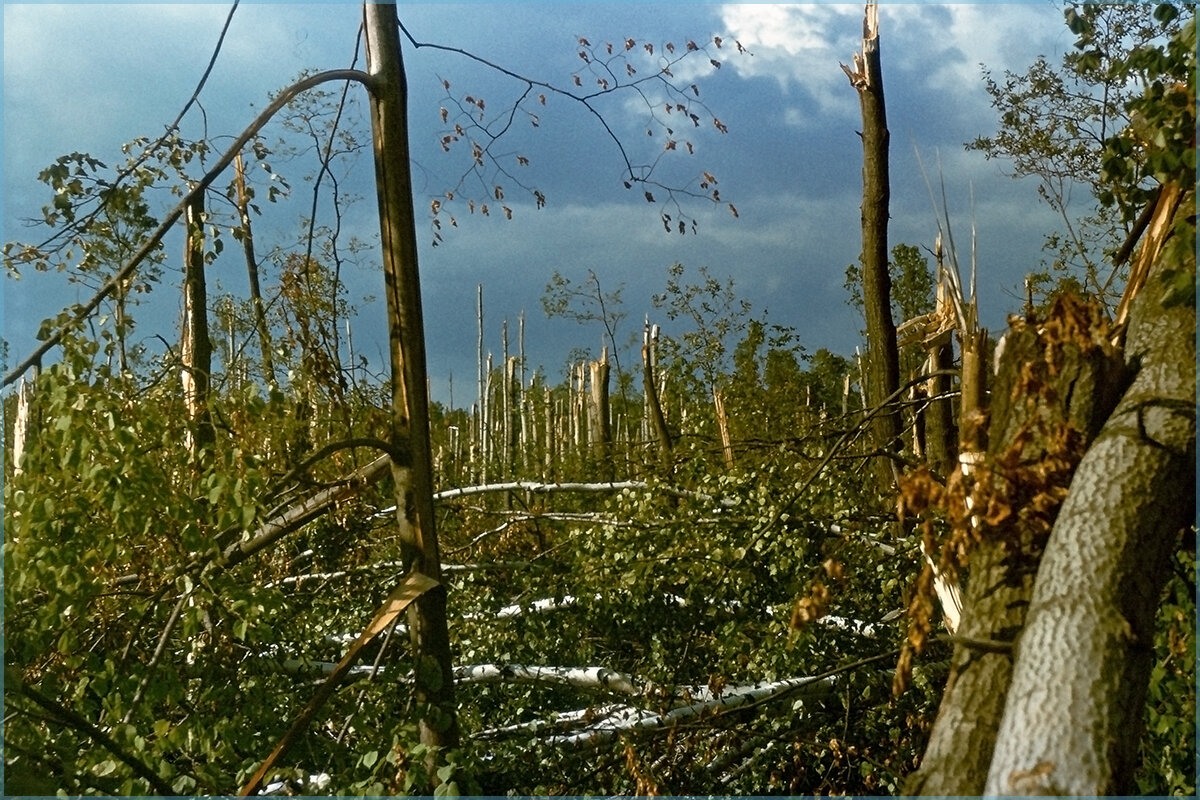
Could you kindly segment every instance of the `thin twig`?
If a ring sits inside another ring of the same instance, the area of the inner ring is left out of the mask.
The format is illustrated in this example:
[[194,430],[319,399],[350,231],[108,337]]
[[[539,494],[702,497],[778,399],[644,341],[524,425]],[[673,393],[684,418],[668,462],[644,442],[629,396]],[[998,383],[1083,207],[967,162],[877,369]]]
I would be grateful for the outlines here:
[[76,306],[70,320],[56,329],[35,350],[4,377],[0,387],[8,386],[37,364],[48,351],[59,344],[69,331],[91,315],[102,301],[132,277],[141,263],[153,253],[167,233],[172,228],[195,198],[202,194],[233,161],[235,157],[258,131],[283,107],[301,93],[325,82],[340,80],[354,80],[370,88],[372,79],[368,74],[357,70],[339,69],[319,73],[297,82],[281,92],[271,104],[248,126],[216,164],[195,183],[178,204],[164,218],[158,228],[154,230],[130,259],[124,263],[118,271],[107,280],[87,303]]
[[155,792],[164,796],[173,796],[177,794],[170,785],[147,765],[126,751],[106,733],[94,725],[76,712],[45,696],[27,684],[21,684],[19,689],[20,693],[50,713],[67,726],[84,734],[131,768],[140,777],[146,780]]

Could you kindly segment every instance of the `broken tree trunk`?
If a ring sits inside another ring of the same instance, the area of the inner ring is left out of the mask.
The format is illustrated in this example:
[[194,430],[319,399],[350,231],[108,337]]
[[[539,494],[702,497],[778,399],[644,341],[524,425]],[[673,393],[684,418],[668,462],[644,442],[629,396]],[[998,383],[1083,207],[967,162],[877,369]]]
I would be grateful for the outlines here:
[[1180,531],[1195,523],[1195,448],[1196,358],[1194,298],[1180,297],[1179,286],[1195,285],[1195,186],[1173,208],[1167,190],[1160,193],[1156,215],[1166,230],[1186,233],[1186,238],[1160,250],[1161,240],[1146,240],[1146,260],[1154,265],[1143,289],[1131,303],[1124,358],[1133,380],[1077,470],[1042,559],[1016,661],[986,787],[988,794],[1127,794],[1131,789],[1153,651],[1155,612]]
[[1113,407],[1120,384],[1121,362],[1109,343],[1101,309],[1066,294],[1056,299],[1046,319],[1016,321],[1007,335],[993,390],[987,454],[982,462],[951,476],[947,492],[957,532],[942,555],[941,567],[951,577],[959,566],[960,552],[968,550],[970,572],[956,646],[945,691],[920,770],[910,779],[905,793],[927,795],[978,795],[982,792],[1012,670],[1012,645],[1024,622],[1041,553],[1075,465]]
[[212,346],[208,330],[204,242],[204,193],[195,194],[185,211],[186,234],[185,238],[182,335],[180,352],[182,364],[181,378],[188,423],[186,443],[194,463],[198,463],[203,451],[211,446],[215,438],[215,433],[208,410],[208,399],[210,386]]
[[610,398],[609,390],[610,366],[607,346],[604,346],[600,359],[588,363],[590,399],[588,406],[589,440],[594,458],[599,462],[604,473],[611,473],[611,464],[609,459],[612,440]]
[[[864,17],[862,51],[853,55],[853,68],[841,65],[859,96],[862,117],[863,171],[863,199],[861,208],[862,250],[861,256],[863,305],[867,329],[867,367],[865,376],[866,408],[878,407],[899,388],[899,363],[896,331],[891,312],[891,283],[888,265],[888,230],[890,189],[889,166],[889,132],[887,126],[880,56],[877,3],[867,3]],[[901,418],[896,409],[876,415],[872,423],[873,445],[881,454],[895,450],[901,434]],[[886,457],[875,458],[875,476],[881,499],[892,496],[894,486],[893,465]]]
[[642,354],[643,374],[643,388],[645,396],[646,412],[652,424],[661,463],[665,470],[669,470],[672,462],[673,443],[666,421],[656,383],[657,361],[657,348],[659,337],[659,327],[655,325],[651,326],[647,317],[644,326]]
[[[397,521],[407,560],[415,571],[441,582],[441,569],[432,498],[432,461],[430,444],[426,362],[410,166],[407,108],[407,87],[399,41],[397,9],[393,4],[363,3],[369,74],[371,78],[370,106],[381,229],[381,241],[388,311],[392,406],[391,428]],[[444,763],[444,751],[459,743],[444,585],[440,585],[422,595],[409,612],[409,627],[414,650],[414,670],[421,742],[431,749],[427,764],[432,781],[437,782],[437,767]]]
[[246,187],[243,158],[239,152],[234,161],[238,209],[240,221],[241,237],[247,269],[249,292],[255,328],[259,340],[262,363],[262,373],[270,388],[276,387],[276,382],[270,334],[261,293],[258,264],[255,250],[249,206],[249,194]]
[[721,442],[723,461],[727,469],[733,469],[735,463],[728,415],[726,410],[724,394],[720,389],[714,386],[712,392],[715,417]]
[[33,421],[32,404],[34,389],[40,369],[35,367],[32,375],[27,379],[23,377],[19,386],[17,406],[13,429],[12,462],[13,477],[22,475],[24,455],[29,448],[32,438],[29,431],[35,430],[36,426]]

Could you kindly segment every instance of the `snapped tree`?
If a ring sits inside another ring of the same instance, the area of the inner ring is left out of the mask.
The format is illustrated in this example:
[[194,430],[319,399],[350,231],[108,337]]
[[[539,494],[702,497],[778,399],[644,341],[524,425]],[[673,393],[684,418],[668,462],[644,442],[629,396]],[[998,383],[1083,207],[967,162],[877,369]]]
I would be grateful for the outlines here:
[[[888,229],[890,194],[889,163],[889,139],[883,86],[877,2],[869,2],[865,9],[861,53],[854,54],[852,67],[841,65],[858,95],[862,114],[863,176],[861,277],[863,306],[867,329],[867,369],[864,378],[868,407],[886,407],[886,399],[895,394],[899,385],[899,361],[895,325],[891,311],[891,279],[888,266]],[[891,496],[895,483],[895,467],[887,458],[895,449],[901,430],[900,416],[894,409],[885,408],[872,421],[873,443],[880,456],[875,462],[875,475],[881,498]]]
[[[961,530],[977,526],[973,548],[960,541],[949,549],[968,550],[971,570],[961,641],[956,647],[953,670],[924,761],[905,789],[913,794],[1121,794],[1132,790],[1157,609],[1170,558],[1195,520],[1195,11],[1165,45],[1136,55],[1147,89],[1124,110],[1139,121],[1107,140],[1103,168],[1126,198],[1151,196],[1143,235],[1120,306],[1130,311],[1112,327],[1099,307],[1059,302],[1034,332],[1022,324],[1009,332],[993,394],[989,486],[959,495],[959,511],[950,511]],[[1034,417],[1027,398],[1044,398]],[[1091,41],[1084,30],[1080,47]]]

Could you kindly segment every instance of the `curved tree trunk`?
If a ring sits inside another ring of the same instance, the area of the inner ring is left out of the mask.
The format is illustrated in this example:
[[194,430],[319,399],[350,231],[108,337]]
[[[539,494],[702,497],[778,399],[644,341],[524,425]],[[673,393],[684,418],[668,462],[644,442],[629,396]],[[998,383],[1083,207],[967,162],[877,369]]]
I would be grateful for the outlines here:
[[[1170,297],[1181,271],[1195,283],[1194,228],[1191,240],[1169,249],[1178,263],[1159,263],[1131,307],[1125,359],[1135,378],[1078,468],[1043,558],[1023,631],[986,788],[988,794],[1121,794],[1129,791],[1153,652],[1154,618],[1171,553],[1181,530],[1195,521],[1195,444],[1196,360],[1194,304]],[[1163,221],[1172,228],[1171,217],[1195,212],[1194,189],[1179,209]]]

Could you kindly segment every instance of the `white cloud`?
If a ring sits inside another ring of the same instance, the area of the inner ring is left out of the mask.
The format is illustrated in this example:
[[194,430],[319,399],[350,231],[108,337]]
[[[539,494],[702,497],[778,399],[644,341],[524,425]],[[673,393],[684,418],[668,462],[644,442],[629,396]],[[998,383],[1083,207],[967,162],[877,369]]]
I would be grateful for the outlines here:
[[848,61],[860,45],[861,29],[857,23],[862,13],[861,6],[826,5],[738,4],[721,7],[721,20],[729,34],[753,53],[752,57],[733,59],[730,65],[745,77],[767,77],[775,79],[786,92],[796,85],[812,96],[818,107],[814,115],[853,110],[854,96],[843,88],[847,80],[837,64]]
[[[964,87],[980,87],[980,63],[1000,73],[1005,68],[1020,72],[1041,52],[1053,57],[1070,44],[1057,7],[1049,3],[976,4],[882,3],[880,28],[886,69],[923,77],[928,88],[952,93],[956,112],[965,111],[960,102]],[[787,93],[797,88],[810,96],[816,108],[792,106],[784,115],[791,125],[828,120],[831,115],[855,115],[858,105],[838,64],[848,63],[861,46],[863,5],[803,4],[729,4],[719,10],[726,31],[754,53],[754,57],[731,60],[731,65],[742,77],[770,77]],[[986,109],[987,96],[978,90],[969,108],[973,114]]]

